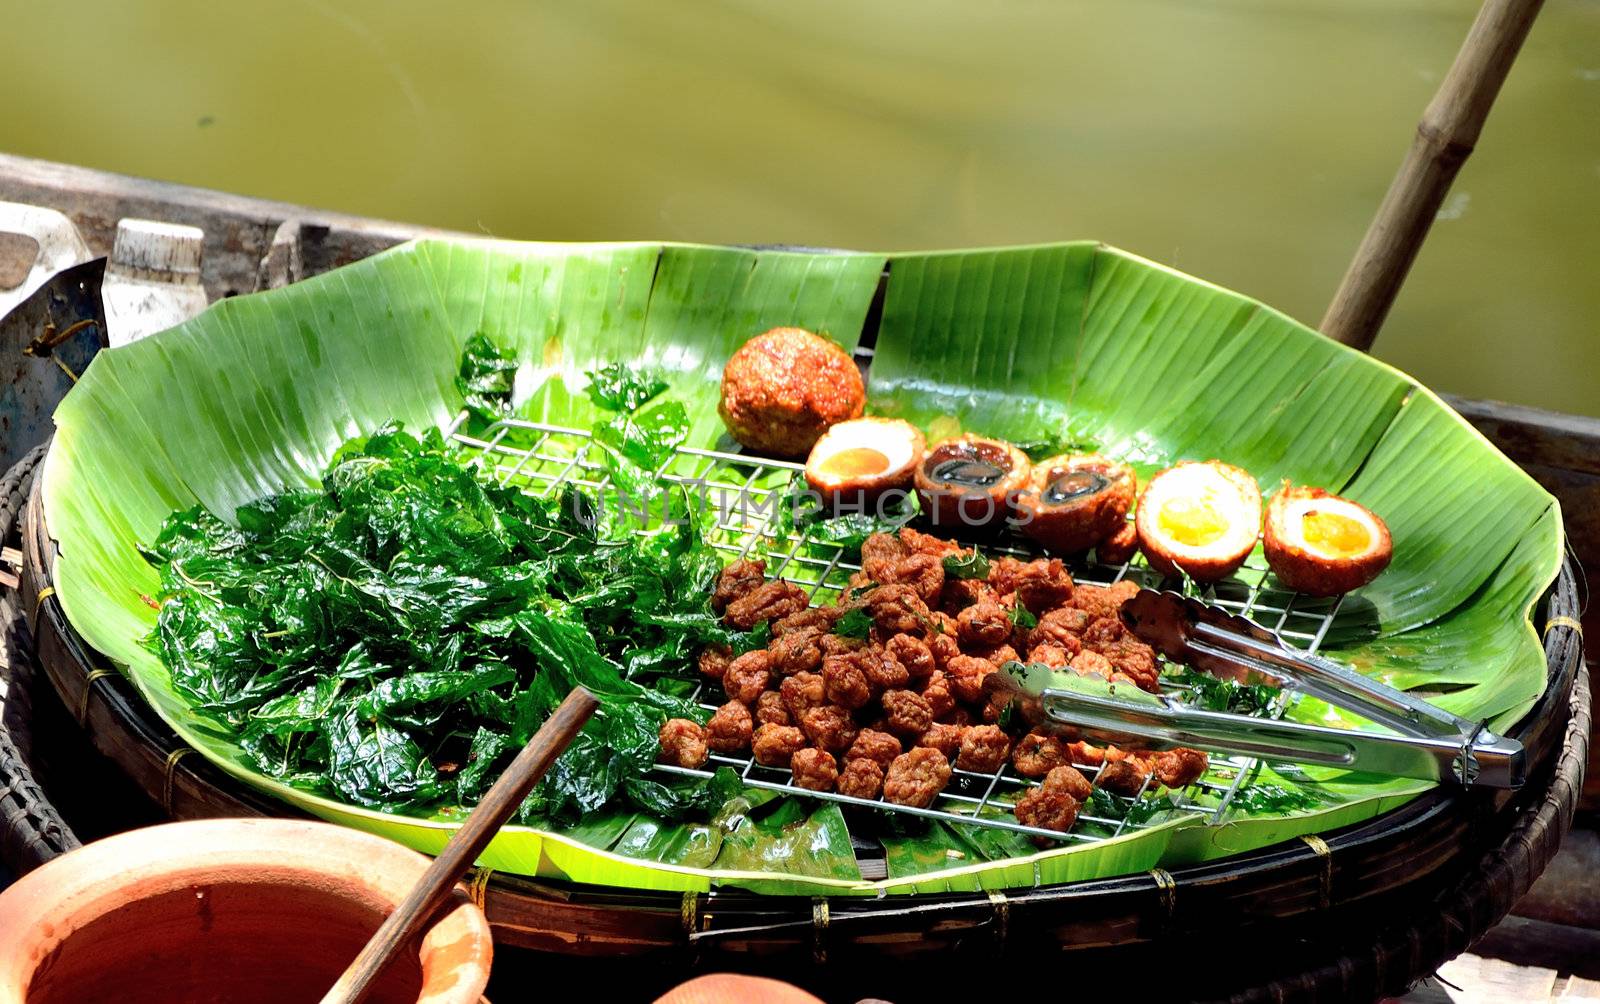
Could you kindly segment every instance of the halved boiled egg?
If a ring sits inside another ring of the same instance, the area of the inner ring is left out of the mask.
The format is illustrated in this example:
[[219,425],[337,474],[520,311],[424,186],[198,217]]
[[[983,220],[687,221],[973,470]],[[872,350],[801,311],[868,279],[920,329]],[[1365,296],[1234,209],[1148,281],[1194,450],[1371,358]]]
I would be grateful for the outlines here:
[[1060,554],[1083,551],[1120,531],[1138,493],[1135,473],[1125,464],[1094,454],[1059,455],[1033,465],[1027,487],[1016,496],[1015,505],[1021,532]]
[[1003,441],[967,434],[935,442],[915,469],[915,482],[923,511],[935,525],[955,530],[991,526],[1011,515],[1013,499],[1027,484],[1031,468],[1027,456],[1015,446]]
[[1292,487],[1287,480],[1269,503],[1264,538],[1265,557],[1277,578],[1287,588],[1316,597],[1347,593],[1369,583],[1385,569],[1392,558],[1392,539],[1384,520],[1359,504],[1313,487]]
[[1262,517],[1261,491],[1252,476],[1237,467],[1213,460],[1204,462],[1182,462],[1157,474],[1149,483],[1137,506],[1136,529],[1140,547],[1153,569],[1171,577],[1181,571],[1197,581],[1216,581],[1236,571],[1252,550],[1260,533]]
[[897,419],[867,417],[837,423],[829,427],[812,447],[806,463],[805,476],[810,487],[828,501],[858,503],[874,500],[890,489],[910,489],[916,467],[924,455],[925,441],[921,432],[908,422]]

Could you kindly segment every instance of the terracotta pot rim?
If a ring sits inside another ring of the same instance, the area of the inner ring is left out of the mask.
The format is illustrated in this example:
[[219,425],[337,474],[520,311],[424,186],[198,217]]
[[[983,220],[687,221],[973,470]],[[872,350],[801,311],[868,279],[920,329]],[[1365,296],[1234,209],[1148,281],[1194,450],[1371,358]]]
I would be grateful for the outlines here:
[[[264,818],[229,818],[166,823],[115,835],[79,848],[23,876],[0,896],[0,930],[20,935],[0,948],[0,1004],[24,1001],[36,961],[87,924],[129,901],[126,890],[131,879],[138,878],[140,901],[191,885],[257,880],[293,879],[381,909],[393,909],[427,868],[430,859],[381,836],[323,822]],[[427,974],[420,1002],[477,1001],[486,984],[492,951],[491,930],[480,908],[459,894],[457,907],[441,917],[424,937],[422,955],[446,953],[452,962],[471,961],[475,966],[450,965],[449,973]],[[455,986],[464,979],[473,986]]]

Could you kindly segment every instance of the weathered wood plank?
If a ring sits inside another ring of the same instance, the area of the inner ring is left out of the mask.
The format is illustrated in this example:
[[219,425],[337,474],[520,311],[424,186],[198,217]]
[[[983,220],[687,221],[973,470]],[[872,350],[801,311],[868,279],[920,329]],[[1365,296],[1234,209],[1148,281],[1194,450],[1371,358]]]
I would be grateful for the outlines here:
[[0,153],[0,200],[52,207],[71,218],[91,250],[98,255],[109,254],[118,220],[129,216],[197,226],[206,231],[201,277],[212,300],[253,290],[259,266],[284,220],[300,220],[304,273],[315,274],[360,259],[415,237],[426,235],[462,235],[426,227],[358,217],[164,182],[132,177]]
[[1600,418],[1572,415],[1490,400],[1473,400],[1446,395],[1447,402],[1515,460],[1600,477]]

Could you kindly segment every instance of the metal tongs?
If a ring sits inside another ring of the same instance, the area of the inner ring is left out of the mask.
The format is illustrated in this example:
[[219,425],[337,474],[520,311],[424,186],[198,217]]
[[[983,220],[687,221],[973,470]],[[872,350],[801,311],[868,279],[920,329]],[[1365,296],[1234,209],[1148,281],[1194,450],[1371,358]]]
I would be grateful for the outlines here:
[[1458,717],[1413,696],[1367,678],[1325,658],[1293,648],[1272,631],[1248,619],[1173,592],[1143,589],[1122,606],[1121,616],[1128,629],[1167,658],[1218,678],[1248,683],[1262,682],[1318,699],[1393,731],[1359,730],[1203,710],[1187,706],[1169,697],[1099,683],[1097,677],[1084,682],[1013,663],[1007,672],[991,674],[989,687],[1012,691],[1022,715],[1035,725],[1049,721],[1058,730],[1138,749],[1193,747],[1226,754],[1337,767],[1381,774],[1499,788],[1517,788],[1524,782],[1524,751],[1520,742],[1493,734],[1483,724]]

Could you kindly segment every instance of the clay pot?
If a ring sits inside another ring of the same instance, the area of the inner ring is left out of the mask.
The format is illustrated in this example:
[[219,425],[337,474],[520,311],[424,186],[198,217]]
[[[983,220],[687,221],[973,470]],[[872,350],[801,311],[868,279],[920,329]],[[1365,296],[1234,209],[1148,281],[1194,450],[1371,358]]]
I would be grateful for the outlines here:
[[790,984],[767,978],[725,973],[701,976],[679,985],[656,1000],[655,1004],[823,1004],[818,998]]
[[[0,895],[0,1004],[83,1004],[91,1001],[256,1004],[315,1004],[426,868],[429,859],[381,837],[323,823],[272,819],[224,819],[174,823],[124,833],[83,847],[28,874]],[[386,1004],[475,1004],[488,980],[492,948],[490,929],[481,911],[458,890],[458,903],[421,936],[419,947],[391,966],[370,1001]]]

